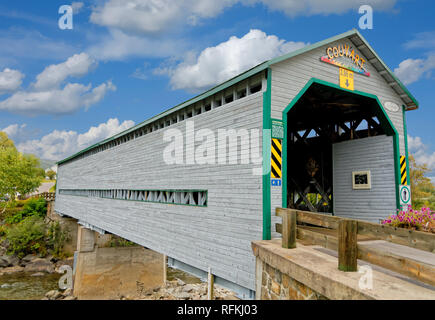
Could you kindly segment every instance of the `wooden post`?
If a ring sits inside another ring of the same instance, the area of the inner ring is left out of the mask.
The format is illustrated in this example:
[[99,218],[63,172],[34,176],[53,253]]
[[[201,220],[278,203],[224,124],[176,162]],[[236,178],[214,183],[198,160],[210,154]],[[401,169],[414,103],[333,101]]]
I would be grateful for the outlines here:
[[342,271],[350,272],[357,271],[357,254],[358,256],[357,247],[357,221],[348,219],[344,219],[339,221],[338,230],[338,269]]
[[167,279],[167,256],[165,255],[163,255],[163,283],[166,287]]
[[211,274],[211,269],[209,266],[208,271],[208,284],[207,299],[209,300],[213,300],[214,298],[214,277],[212,273]]
[[282,217],[282,247],[285,248],[289,249],[296,248],[296,211],[292,210],[291,211],[289,210],[284,213]]

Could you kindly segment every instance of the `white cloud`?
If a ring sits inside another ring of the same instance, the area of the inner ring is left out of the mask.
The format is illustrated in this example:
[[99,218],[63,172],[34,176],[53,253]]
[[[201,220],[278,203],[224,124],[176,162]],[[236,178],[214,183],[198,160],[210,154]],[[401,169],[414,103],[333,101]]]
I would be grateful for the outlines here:
[[0,72],[0,94],[6,93],[8,92],[12,92],[19,88],[21,84],[24,77],[24,75],[20,71],[7,68],[4,69],[4,70]]
[[87,108],[101,100],[109,90],[115,91],[116,87],[109,81],[92,89],[90,84],[86,86],[82,84],[74,83],[68,83],[63,89],[54,89],[43,91],[18,91],[6,100],[0,102],[0,109],[14,113],[29,115],[48,114],[55,114],[59,115],[72,113],[83,107]]
[[71,5],[74,14],[78,14],[81,10],[83,8],[84,4],[83,2],[72,2]]
[[435,69],[435,54],[431,54],[425,59],[413,59],[409,58],[401,62],[398,67],[394,69],[394,72],[401,81],[406,85],[410,84],[419,80],[425,76],[427,77],[431,75],[432,70]]
[[54,64],[47,67],[36,77],[36,82],[33,87],[38,90],[43,90],[51,88],[58,87],[66,78],[71,76],[75,77],[79,77],[84,75],[88,73],[91,67],[95,65],[95,61],[86,53],[82,53],[78,54],[75,54],[67,59],[65,62],[58,64]]
[[324,0],[224,0],[212,0],[110,0],[94,8],[90,19],[93,23],[112,28],[116,28],[128,32],[147,34],[152,34],[175,28],[181,24],[195,25],[203,19],[216,17],[227,8],[239,3],[246,5],[262,4],[274,11],[281,11],[290,16],[324,14],[340,14],[357,8],[361,5],[370,5],[376,10],[389,10],[393,8],[397,0],[331,0],[326,3]]
[[412,153],[416,161],[416,163],[422,165],[422,164],[426,164],[430,170],[435,170],[435,152],[432,152],[428,150],[428,146],[423,143],[421,138],[419,137],[412,137],[408,135],[408,148],[410,153]]
[[19,136],[26,127],[28,125],[24,124],[21,125],[17,124],[13,124],[1,130],[0,131],[2,131],[6,133],[10,139],[12,139],[15,141],[16,138],[19,137]]
[[39,139],[26,141],[18,144],[17,149],[24,153],[32,153],[43,159],[56,160],[61,160],[91,145],[125,130],[133,126],[134,122],[130,120],[125,120],[121,124],[117,118],[113,118],[108,120],[106,123],[102,123],[95,127],[91,127],[87,132],[79,133],[75,131],[55,130]]
[[16,91],[6,99],[0,102],[0,109],[14,113],[29,115],[48,114],[54,114],[59,115],[72,113],[83,107],[87,108],[103,99],[105,95],[108,91],[115,91],[116,87],[110,80],[93,88],[91,84],[86,85],[77,83],[67,83],[62,89],[60,85],[67,77],[74,76],[82,76],[88,73],[90,69],[96,62],[85,53],[81,53],[72,56],[62,63],[55,65],[51,65],[44,69],[36,78],[36,82],[26,90]]
[[416,34],[414,39],[409,41],[405,43],[405,47],[408,49],[418,49],[422,48],[425,49],[431,48],[435,48],[435,31],[430,31],[432,32],[424,32],[418,33]]
[[173,67],[162,68],[155,71],[157,73],[169,75],[171,84],[174,89],[185,89],[193,91],[204,89],[228,79],[262,62],[300,48],[307,44],[300,42],[287,42],[273,35],[267,35],[263,31],[254,29],[240,38],[233,36],[227,41],[221,43],[214,47],[209,47],[204,50],[196,57],[191,57]]
[[127,34],[122,31],[114,29],[106,36],[100,37],[96,40],[96,44],[90,47],[87,51],[94,57],[100,60],[123,60],[132,57],[168,57],[177,54],[185,49],[186,45],[182,39],[176,38],[147,38],[136,35]]
[[220,13],[224,8],[237,2],[236,0],[186,0],[182,1],[164,0],[109,0],[102,5],[95,7],[91,15],[90,20],[94,23],[104,26],[115,28],[128,32],[151,34],[172,28],[179,23],[196,24],[199,19],[213,17]]

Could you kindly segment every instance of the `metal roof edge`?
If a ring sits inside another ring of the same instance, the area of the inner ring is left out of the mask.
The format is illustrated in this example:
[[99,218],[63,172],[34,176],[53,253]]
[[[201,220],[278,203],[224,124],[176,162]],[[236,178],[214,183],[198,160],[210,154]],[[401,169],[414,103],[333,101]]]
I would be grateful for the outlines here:
[[270,65],[278,63],[304,53],[320,47],[329,43],[345,38],[358,33],[357,29],[353,29],[338,35],[329,38],[315,43],[304,47],[286,54],[269,60]]
[[377,58],[382,65],[388,72],[391,76],[399,85],[402,89],[414,103],[415,104],[415,108],[409,108],[409,110],[413,110],[418,108],[419,104],[415,97],[414,97],[402,82],[397,77],[386,64],[378,55],[376,52],[358,30],[355,29],[356,33],[368,48],[372,51],[373,55]]

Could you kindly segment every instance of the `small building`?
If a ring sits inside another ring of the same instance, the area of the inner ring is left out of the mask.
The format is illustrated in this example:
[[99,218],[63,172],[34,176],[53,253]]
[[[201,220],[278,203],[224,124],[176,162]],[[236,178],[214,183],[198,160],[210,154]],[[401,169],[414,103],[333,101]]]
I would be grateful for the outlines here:
[[352,30],[263,63],[195,97],[125,131],[98,143],[59,162],[55,210],[60,214],[75,218],[88,227],[115,234],[168,256],[170,265],[201,275],[211,268],[216,282],[239,292],[242,297],[254,297],[255,283],[255,261],[251,248],[251,241],[275,237],[275,207],[295,208],[378,222],[409,201],[407,154],[406,112],[418,108],[418,102],[386,65],[357,30]]

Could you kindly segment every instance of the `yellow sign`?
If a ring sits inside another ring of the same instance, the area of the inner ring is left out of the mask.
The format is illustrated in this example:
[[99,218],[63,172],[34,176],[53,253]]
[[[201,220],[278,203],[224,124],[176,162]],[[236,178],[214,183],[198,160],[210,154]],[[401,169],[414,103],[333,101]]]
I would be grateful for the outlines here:
[[340,88],[341,87],[350,90],[354,90],[354,72],[346,69],[340,68],[339,71]]

